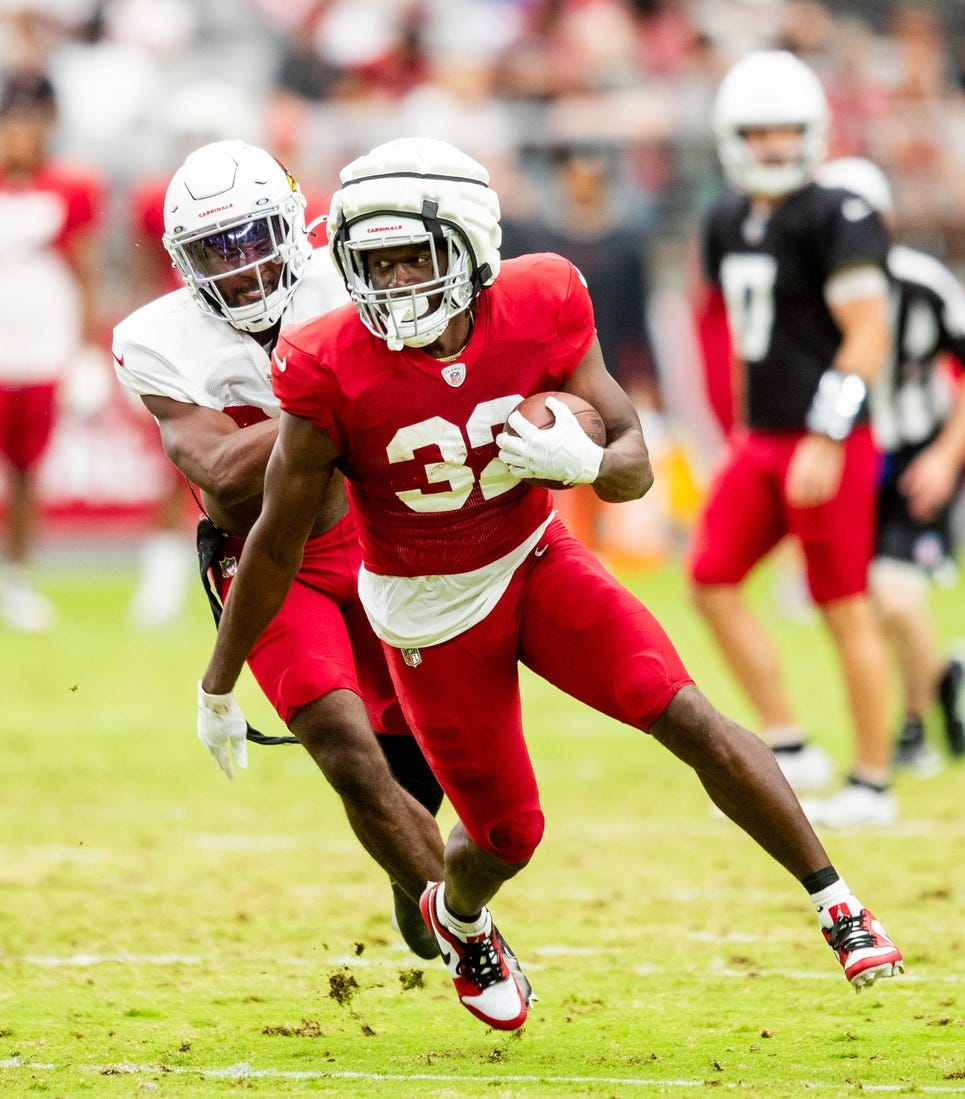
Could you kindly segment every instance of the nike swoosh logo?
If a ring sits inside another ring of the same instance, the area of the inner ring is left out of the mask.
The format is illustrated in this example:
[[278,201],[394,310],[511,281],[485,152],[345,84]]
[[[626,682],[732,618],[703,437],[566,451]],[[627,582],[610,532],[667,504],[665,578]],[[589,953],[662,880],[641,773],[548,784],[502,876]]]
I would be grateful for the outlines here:
[[539,557],[543,556],[548,549],[548,545],[543,545],[538,547],[534,551],[534,556]]
[[287,355],[283,358],[276,355],[275,358],[275,363],[279,372],[285,372],[287,368]]
[[440,949],[440,953],[441,959],[446,966],[448,966],[450,962],[451,958],[451,954],[444,950]]

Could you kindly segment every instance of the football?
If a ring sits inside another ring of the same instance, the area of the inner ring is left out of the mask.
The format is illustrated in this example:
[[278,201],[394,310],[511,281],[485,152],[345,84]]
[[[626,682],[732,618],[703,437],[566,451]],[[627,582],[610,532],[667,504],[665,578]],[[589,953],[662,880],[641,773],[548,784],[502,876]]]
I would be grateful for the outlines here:
[[[518,404],[514,410],[520,412],[528,421],[541,429],[550,427],[555,421],[554,413],[545,406],[545,398],[550,397],[557,398],[570,408],[584,432],[593,442],[600,446],[606,446],[606,426],[598,411],[589,403],[576,395],[560,391],[550,391],[531,395]],[[560,482],[527,477],[526,483],[557,490],[573,487]],[[512,434],[516,433],[507,425],[506,430]]]

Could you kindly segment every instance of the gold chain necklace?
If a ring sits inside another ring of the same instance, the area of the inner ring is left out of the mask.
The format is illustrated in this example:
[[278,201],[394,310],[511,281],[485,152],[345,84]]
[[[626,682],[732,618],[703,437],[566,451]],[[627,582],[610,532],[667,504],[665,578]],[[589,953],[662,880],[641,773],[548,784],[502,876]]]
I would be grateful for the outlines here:
[[469,316],[469,333],[463,345],[455,353],[448,356],[438,357],[437,361],[443,364],[450,364],[454,362],[462,356],[472,338],[474,322],[474,316],[470,311]]

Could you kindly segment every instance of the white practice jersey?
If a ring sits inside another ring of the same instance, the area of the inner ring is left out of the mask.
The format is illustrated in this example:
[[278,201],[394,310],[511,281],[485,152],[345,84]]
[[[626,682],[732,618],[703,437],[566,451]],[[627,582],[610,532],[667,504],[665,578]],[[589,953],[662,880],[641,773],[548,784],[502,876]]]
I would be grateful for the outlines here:
[[878,443],[884,451],[891,452],[905,446],[917,446],[933,438],[946,421],[954,403],[954,396],[946,373],[938,369],[941,353],[946,351],[965,363],[965,287],[946,266],[932,256],[897,244],[890,249],[888,256],[894,338],[891,360],[873,387],[871,393],[872,416]]
[[[134,396],[159,395],[181,402],[222,411],[228,408],[258,408],[271,417],[279,416],[279,405],[271,388],[270,354],[250,334],[236,330],[227,321],[202,313],[186,288],[162,296],[135,311],[115,327],[113,342],[114,367],[121,384]],[[282,324],[298,323],[349,302],[345,286],[325,249],[316,249],[283,314]]]

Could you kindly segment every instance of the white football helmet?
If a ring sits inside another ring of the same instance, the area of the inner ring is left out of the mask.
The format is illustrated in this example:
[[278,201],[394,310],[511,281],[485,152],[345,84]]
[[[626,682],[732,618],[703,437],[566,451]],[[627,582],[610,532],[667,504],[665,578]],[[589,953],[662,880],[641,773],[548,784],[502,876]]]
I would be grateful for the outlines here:
[[819,167],[815,176],[817,182],[826,187],[843,189],[859,196],[872,208],[885,217],[890,217],[894,211],[894,207],[891,186],[884,172],[870,160],[858,157],[846,157],[827,162]]
[[[205,145],[191,153],[173,176],[165,196],[163,242],[183,280],[202,311],[228,321],[235,328],[248,332],[261,332],[278,322],[312,252],[304,217],[305,197],[284,167],[268,152],[239,140],[224,140]],[[247,274],[251,284],[245,288],[245,304],[231,306],[221,280]]]
[[[759,50],[746,55],[729,70],[720,84],[713,109],[712,124],[724,173],[731,186],[745,193],[775,196],[791,193],[806,184],[825,155],[829,117],[828,103],[821,83],[814,72],[790,52],[778,50]],[[800,126],[802,130],[800,159],[788,164],[761,164],[743,138],[744,130],[771,126]]]
[[[384,143],[349,164],[340,174],[341,188],[334,194],[327,225],[332,254],[365,326],[395,351],[404,346],[423,347],[438,339],[452,318],[468,308],[479,291],[493,282],[500,268],[500,212],[497,194],[489,187],[489,172],[471,157],[446,142],[425,138],[405,138]],[[367,256],[372,250],[426,242],[433,244],[434,278],[410,287],[375,290],[368,276]]]

